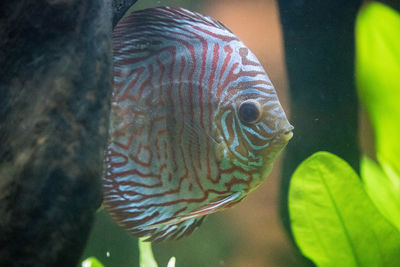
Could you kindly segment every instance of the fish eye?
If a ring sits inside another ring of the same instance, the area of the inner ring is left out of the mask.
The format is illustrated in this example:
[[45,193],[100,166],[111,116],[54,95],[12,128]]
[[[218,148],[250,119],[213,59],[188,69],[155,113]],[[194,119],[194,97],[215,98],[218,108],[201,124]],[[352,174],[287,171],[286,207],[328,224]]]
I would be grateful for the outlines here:
[[251,124],[255,123],[259,120],[261,113],[261,109],[260,105],[257,101],[253,100],[246,100],[240,104],[238,112],[239,119],[244,123]]

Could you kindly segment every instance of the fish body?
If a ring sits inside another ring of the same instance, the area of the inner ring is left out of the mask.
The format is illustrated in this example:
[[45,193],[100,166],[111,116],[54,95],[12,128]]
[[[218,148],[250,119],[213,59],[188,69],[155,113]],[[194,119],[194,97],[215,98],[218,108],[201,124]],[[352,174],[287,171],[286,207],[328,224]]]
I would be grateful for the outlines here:
[[160,7],[134,12],[118,23],[113,32],[114,81],[110,122],[109,139],[105,156],[104,189],[104,205],[116,221],[135,235],[149,236],[149,240],[177,239],[193,231],[202,221],[205,215],[227,208],[237,203],[253,190],[268,176],[274,160],[292,136],[292,129],[279,102],[274,88],[262,66],[250,50],[229,30],[221,23],[210,18],[181,8]]

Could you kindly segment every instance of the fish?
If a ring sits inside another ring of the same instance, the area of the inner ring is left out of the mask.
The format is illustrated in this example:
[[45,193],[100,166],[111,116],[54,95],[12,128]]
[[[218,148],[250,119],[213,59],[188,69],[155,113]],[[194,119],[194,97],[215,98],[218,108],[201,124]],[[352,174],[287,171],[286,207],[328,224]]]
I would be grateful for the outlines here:
[[112,37],[113,51],[113,76],[114,82],[112,94],[109,136],[104,159],[104,206],[116,222],[134,235],[141,237],[146,236],[148,241],[174,240],[189,234],[201,224],[206,215],[226,209],[238,203],[269,175],[274,161],[293,135],[293,127],[289,122],[279,101],[274,87],[265,71],[253,53],[222,23],[209,17],[182,8],[158,7],[133,12],[119,22],[114,29]]

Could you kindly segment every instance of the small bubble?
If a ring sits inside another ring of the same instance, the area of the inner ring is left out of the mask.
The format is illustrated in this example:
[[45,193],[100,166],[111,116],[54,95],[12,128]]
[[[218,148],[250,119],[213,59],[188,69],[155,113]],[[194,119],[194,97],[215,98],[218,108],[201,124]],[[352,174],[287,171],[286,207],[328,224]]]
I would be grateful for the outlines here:
[[110,257],[110,252],[108,250],[106,253],[106,257]]

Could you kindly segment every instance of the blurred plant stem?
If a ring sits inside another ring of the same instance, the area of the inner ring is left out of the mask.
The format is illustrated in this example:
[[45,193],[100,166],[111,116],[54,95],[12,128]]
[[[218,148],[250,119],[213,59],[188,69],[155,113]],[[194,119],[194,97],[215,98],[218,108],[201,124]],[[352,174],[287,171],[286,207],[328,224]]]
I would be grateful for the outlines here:
[[153,252],[152,251],[151,242],[145,242],[146,237],[144,238],[140,238],[138,239],[138,243],[140,254],[140,255],[139,261],[140,267],[158,267],[158,265],[154,258]]
[[[158,267],[158,265],[154,257],[152,250],[151,242],[146,242],[147,237],[143,237],[138,239],[138,244],[140,255],[139,261],[140,267]],[[176,258],[172,256],[168,262],[167,267],[175,267]]]

